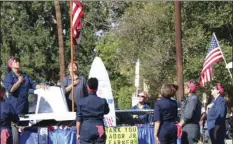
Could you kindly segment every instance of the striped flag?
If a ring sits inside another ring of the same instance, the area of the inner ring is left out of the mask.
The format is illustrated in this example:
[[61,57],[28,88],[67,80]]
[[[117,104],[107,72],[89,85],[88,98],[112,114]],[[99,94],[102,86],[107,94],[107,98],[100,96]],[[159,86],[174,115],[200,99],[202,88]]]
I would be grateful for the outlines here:
[[73,44],[75,45],[79,43],[80,39],[82,24],[81,20],[84,15],[84,13],[83,4],[79,1],[73,1],[72,4],[72,28]]
[[115,126],[113,124],[114,122],[112,117],[108,117],[106,115],[105,118],[104,116],[105,126]]
[[213,65],[219,61],[223,60],[224,58],[222,53],[217,39],[214,33],[213,34],[210,44],[210,47],[209,47],[207,55],[204,62],[203,67],[200,78],[200,86],[203,87],[205,83],[212,80],[213,76]]

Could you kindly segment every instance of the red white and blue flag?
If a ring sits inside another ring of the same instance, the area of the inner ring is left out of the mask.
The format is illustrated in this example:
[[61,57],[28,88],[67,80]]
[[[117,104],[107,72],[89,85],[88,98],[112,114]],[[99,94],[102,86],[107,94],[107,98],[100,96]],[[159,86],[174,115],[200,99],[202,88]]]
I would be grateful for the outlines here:
[[84,11],[82,2],[78,1],[73,1],[72,4],[72,28],[73,44],[75,45],[79,43],[81,34],[82,23],[81,20],[84,15]]
[[210,47],[209,47],[207,55],[204,62],[203,67],[200,78],[200,86],[203,87],[205,83],[211,81],[213,78],[213,65],[219,61],[223,60],[224,58],[222,53],[217,39],[214,33],[213,34],[210,44]]

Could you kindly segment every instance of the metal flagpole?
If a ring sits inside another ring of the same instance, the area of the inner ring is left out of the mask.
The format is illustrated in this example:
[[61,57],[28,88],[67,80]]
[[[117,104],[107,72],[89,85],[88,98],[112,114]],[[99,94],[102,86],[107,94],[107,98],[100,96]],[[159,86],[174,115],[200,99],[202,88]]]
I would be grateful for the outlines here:
[[74,54],[73,44],[73,40],[72,25],[72,13],[73,5],[71,0],[70,1],[70,38],[71,52],[71,68],[72,74],[71,72],[72,82],[72,112],[74,112],[74,83],[73,68]]
[[[223,59],[226,65],[227,65],[227,63],[224,56],[221,48],[216,37],[215,33],[213,33],[214,36],[217,41],[217,43],[221,52],[221,53],[223,57]],[[231,72],[229,68],[227,68],[231,78],[232,80],[232,76]],[[232,83],[233,83],[233,82],[232,81]]]
[[140,67],[140,63],[139,59],[137,59],[135,71],[135,83],[136,91],[135,95],[137,98],[138,94],[139,86],[140,83],[139,80],[140,82],[139,78],[140,78],[139,74],[140,70],[139,71]]

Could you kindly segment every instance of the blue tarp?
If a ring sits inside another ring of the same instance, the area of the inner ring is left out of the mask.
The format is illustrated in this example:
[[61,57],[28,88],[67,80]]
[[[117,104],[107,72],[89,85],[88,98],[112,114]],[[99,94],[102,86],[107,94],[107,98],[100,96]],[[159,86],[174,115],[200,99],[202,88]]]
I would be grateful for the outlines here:
[[[71,129],[58,129],[54,131],[49,131],[47,136],[48,142],[48,144],[76,144],[76,133],[75,128]],[[19,144],[44,144],[44,142],[41,142],[41,137],[44,137],[44,135],[41,135],[41,133],[34,130],[31,130],[30,129],[23,131],[20,135],[20,137]],[[138,132],[139,144],[155,144],[154,135],[154,128],[151,126],[142,126],[138,127]],[[176,144],[180,144],[180,139],[178,139],[177,141],[178,143]]]
[[72,130],[65,130],[60,129],[53,131],[49,132],[49,144],[76,144],[76,131]]
[[39,138],[38,135],[39,137],[37,129],[31,128],[30,129],[26,129],[22,132],[20,134],[19,140],[19,144],[39,144],[38,142]]

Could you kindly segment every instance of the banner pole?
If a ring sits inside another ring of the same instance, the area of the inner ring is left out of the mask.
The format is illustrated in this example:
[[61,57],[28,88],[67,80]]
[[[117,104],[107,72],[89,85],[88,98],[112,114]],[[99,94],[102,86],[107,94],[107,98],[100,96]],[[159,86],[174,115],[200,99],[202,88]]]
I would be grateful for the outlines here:
[[72,73],[71,71],[72,83],[72,112],[74,112],[74,83],[73,68],[74,55],[73,42],[73,34],[72,27],[73,29],[72,24],[72,10],[73,8],[72,1],[70,0],[70,38],[71,52],[71,69]]

